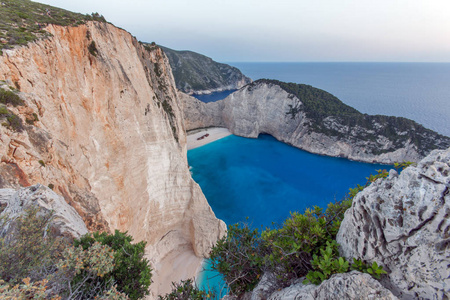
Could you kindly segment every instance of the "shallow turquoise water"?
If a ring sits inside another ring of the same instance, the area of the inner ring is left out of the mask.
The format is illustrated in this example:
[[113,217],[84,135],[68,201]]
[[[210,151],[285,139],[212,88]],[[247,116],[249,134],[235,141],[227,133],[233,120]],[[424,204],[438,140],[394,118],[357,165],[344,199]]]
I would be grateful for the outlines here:
[[[361,163],[341,158],[337,158],[315,155],[280,142],[268,135],[262,135],[257,139],[251,139],[234,136],[230,136],[199,148],[188,150],[188,159],[194,179],[201,187],[216,216],[229,224],[246,221],[246,217],[253,227],[264,227],[271,226],[273,222],[280,224],[288,217],[290,212],[297,211],[302,212],[307,208],[316,205],[324,207],[332,201],[341,199],[349,189],[366,182],[366,178],[371,174],[375,174],[377,169],[389,169],[390,166]],[[202,285],[218,286],[217,277],[212,280],[202,279]],[[214,273],[209,273],[205,276],[214,276]]]

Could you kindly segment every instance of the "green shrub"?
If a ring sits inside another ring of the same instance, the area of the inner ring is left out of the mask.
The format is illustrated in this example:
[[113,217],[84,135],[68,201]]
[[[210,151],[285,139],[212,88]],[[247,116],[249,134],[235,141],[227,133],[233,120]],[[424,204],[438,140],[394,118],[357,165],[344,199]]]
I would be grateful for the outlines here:
[[0,222],[0,231],[2,234],[0,237],[0,278],[10,284],[20,284],[24,278],[29,277],[33,280],[37,278],[39,271],[52,265],[54,260],[58,257],[58,248],[60,241],[54,238],[51,234],[47,234],[48,226],[52,217],[52,213],[42,214],[38,214],[38,208],[32,207],[26,210],[24,214],[16,219],[11,219],[5,215]]
[[383,267],[378,265],[375,261],[370,265],[368,265],[359,259],[357,259],[353,258],[353,263],[351,267],[352,270],[356,270],[361,272],[370,274],[373,277],[377,279],[381,279],[381,275],[386,274],[388,273],[383,269]]
[[338,273],[344,273],[348,271],[349,267],[349,262],[342,257],[338,257],[338,244],[334,241],[328,242],[324,249],[320,249],[321,255],[319,256],[314,254],[311,262],[313,269],[307,273],[305,283],[310,282],[314,284],[319,284],[323,281],[327,279],[332,275]]
[[[46,292],[48,280],[44,280],[35,282],[31,282],[29,277],[22,280],[22,284],[10,285],[6,283],[2,280],[0,280],[0,299],[36,299],[40,300],[49,299],[49,298]],[[50,299],[59,299],[57,296]],[[26,298],[23,296],[26,295]]]
[[[85,251],[93,246],[95,242],[99,242],[110,247],[115,251],[114,256],[114,267],[112,271],[99,279],[101,281],[105,283],[111,281],[117,283],[117,290],[127,295],[132,299],[139,299],[149,294],[148,288],[151,282],[151,269],[148,260],[144,258],[145,242],[141,242],[134,244],[131,243],[133,239],[131,236],[116,230],[114,234],[100,233],[96,232],[92,234],[85,235],[79,239],[74,240],[74,245],[77,246],[81,245]],[[81,280],[78,274],[74,282]]]
[[372,174],[368,177],[365,178],[371,183],[376,181],[377,179],[382,178],[386,178],[389,174],[385,169],[381,170],[380,168],[380,170],[376,170],[377,172],[378,173],[374,175]]
[[90,248],[84,250],[82,246],[74,247],[68,247],[62,251],[62,258],[56,264],[57,271],[54,276],[58,282],[59,294],[68,299],[92,299],[106,291],[110,290],[113,286],[113,280],[103,281],[102,278],[113,270],[114,266],[114,251],[108,245],[103,245],[96,241]]
[[159,296],[159,300],[197,300],[214,299],[218,296],[212,291],[205,291],[198,288],[195,283],[191,278],[186,280],[179,283],[172,283],[172,291],[164,296]]
[[408,161],[404,161],[401,163],[394,163],[394,167],[396,170],[400,170],[400,171],[410,166],[414,166],[418,165],[414,162]]
[[265,250],[261,239],[257,229],[250,229],[247,224],[235,224],[229,226],[227,236],[219,240],[210,253],[211,264],[211,268],[223,274],[224,280],[228,286],[230,294],[240,295],[253,289],[258,282],[260,277],[263,273],[263,263],[265,254]]
[[26,123],[30,125],[35,125],[33,124],[37,121],[39,121],[38,115],[35,112],[34,114],[33,112],[32,117],[27,117],[26,119]]
[[22,132],[24,128],[23,125],[21,118],[16,115],[12,113],[11,114],[7,116],[8,125],[6,126],[8,127],[12,130],[18,132]]
[[41,166],[44,167],[46,166],[44,161],[42,160],[40,160],[38,161]]
[[[228,236],[223,238],[212,248],[211,255],[212,268],[222,274],[231,294],[240,295],[252,289],[258,282],[261,275],[267,271],[275,275],[278,282],[274,283],[280,287],[291,284],[294,279],[307,275],[309,282],[319,283],[336,273],[347,272],[350,264],[344,258],[338,257],[338,246],[335,240],[346,210],[351,207],[353,199],[357,194],[374,181],[380,178],[385,178],[389,173],[385,170],[378,170],[376,175],[369,176],[365,185],[358,185],[354,188],[349,189],[349,193],[340,201],[333,203],[329,203],[325,213],[321,207],[307,208],[303,214],[295,212],[286,220],[280,228],[264,230],[260,236],[257,229],[252,230],[246,225],[242,226],[237,224],[229,226]],[[377,276],[383,274],[382,268],[372,264],[370,273],[369,267],[365,267],[364,272]]]
[[97,48],[96,47],[96,43],[93,41],[91,41],[90,45],[89,43],[88,49],[89,53],[95,57],[97,56],[98,52]]
[[30,207],[25,210],[24,214],[14,219],[4,215],[0,216],[0,299],[22,299],[26,293],[28,299],[60,299],[59,294],[66,299],[129,299],[126,295],[116,290],[113,280],[105,281],[97,280],[106,277],[114,268],[115,252],[110,246],[95,242],[86,251],[81,247],[73,247],[67,240],[55,236],[56,232],[50,228],[50,222],[54,216],[52,212],[42,213],[38,207]]
[[7,105],[10,104],[14,106],[23,105],[24,105],[24,101],[16,94],[14,92],[5,90],[1,88],[0,89],[0,103]]
[[4,106],[0,106],[0,116],[6,116],[10,114],[10,113],[6,107]]
[[48,183],[48,189],[49,187],[52,191],[54,188],[54,184],[50,183],[49,185]]
[[270,254],[266,258],[266,263],[269,268],[284,285],[289,284],[291,280],[305,275],[313,268],[311,261],[314,255],[319,255],[322,248],[335,239],[345,212],[351,205],[351,199],[347,198],[339,202],[329,204],[324,213],[322,208],[316,206],[313,210],[309,209],[305,210],[304,214],[300,214],[296,212],[292,213],[290,218],[286,220],[281,228],[277,229],[267,229],[262,233],[262,237],[270,250]]

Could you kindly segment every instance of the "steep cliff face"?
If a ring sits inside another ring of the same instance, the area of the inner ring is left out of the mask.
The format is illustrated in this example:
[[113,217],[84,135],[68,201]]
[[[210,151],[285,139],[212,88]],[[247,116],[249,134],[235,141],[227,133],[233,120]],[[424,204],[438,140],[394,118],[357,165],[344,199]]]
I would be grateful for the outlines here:
[[348,258],[354,257],[369,261],[376,261],[389,271],[382,283],[401,299],[447,299],[450,292],[450,258],[449,253],[450,237],[449,233],[450,227],[449,215],[450,211],[450,148],[443,151],[434,151],[414,167],[409,167],[399,174],[393,170],[385,180],[378,180],[358,194],[353,201],[352,207],[346,212],[337,237],[337,241],[341,246],[341,254]]
[[162,47],[169,59],[171,65],[177,88],[186,93],[191,94],[207,94],[220,91],[238,89],[253,81],[251,79],[243,75],[240,70],[227,64],[219,63],[206,56],[190,51],[177,51],[166,47]]
[[1,162],[0,175],[0,187],[28,186],[36,183],[51,184],[82,217],[90,230],[109,230],[118,229],[129,232],[135,240],[148,242],[147,253],[152,263],[157,264],[178,248],[194,251],[197,256],[206,256],[210,246],[224,233],[225,225],[215,217],[199,187],[191,178],[188,168],[186,154],[186,139],[181,108],[167,59],[159,48],[145,49],[130,34],[107,23],[90,22],[77,27],[62,27],[50,24],[47,28],[52,37],[34,42],[24,47],[4,51],[0,59],[0,79],[19,88],[26,105],[7,108],[24,120],[34,113],[38,118],[33,125],[25,125],[22,132],[0,125],[1,140],[0,147]]
[[339,99],[324,91],[306,85],[286,84],[281,82],[266,80],[259,80],[238,90],[223,100],[212,103],[203,103],[192,97],[185,95],[180,96],[185,104],[186,126],[187,130],[204,127],[217,126],[226,127],[234,134],[246,137],[256,138],[261,133],[270,134],[279,140],[310,152],[324,155],[344,157],[354,160],[369,162],[391,163],[405,161],[417,161],[433,149],[450,147],[450,138],[438,134],[410,120],[393,117],[365,115],[342,103]]

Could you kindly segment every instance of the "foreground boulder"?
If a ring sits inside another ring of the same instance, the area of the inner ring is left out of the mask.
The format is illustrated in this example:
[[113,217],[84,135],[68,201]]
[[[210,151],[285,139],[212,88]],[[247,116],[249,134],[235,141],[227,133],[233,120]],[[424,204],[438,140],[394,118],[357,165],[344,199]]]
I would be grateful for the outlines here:
[[279,291],[273,292],[273,287],[270,281],[262,280],[250,295],[246,295],[247,299],[256,300],[266,299],[273,300],[290,300],[294,299],[299,300],[330,299],[350,300],[359,299],[383,299],[388,300],[398,299],[388,290],[381,285],[377,280],[373,279],[370,275],[361,273],[356,271],[350,273],[340,274],[336,274],[318,286],[312,284],[304,285],[302,282],[304,278],[299,279],[299,282]]
[[346,213],[336,240],[341,246],[341,254],[348,259],[355,257],[369,262],[374,261],[382,265],[388,274],[381,283],[401,299],[419,298],[424,299],[447,299],[446,295],[450,295],[450,254],[449,250],[450,240],[449,230],[450,226],[450,197],[449,193],[450,179],[450,148],[442,151],[435,151],[418,163],[417,167],[409,167],[399,174],[392,170],[387,178],[383,180],[378,180],[365,189],[356,196],[351,207]]
[[10,221],[12,221],[24,213],[28,209],[32,207],[38,207],[41,214],[53,212],[53,216],[50,227],[58,233],[69,238],[78,238],[88,232],[87,228],[79,214],[75,210],[74,208],[67,204],[62,196],[58,195],[50,189],[37,183],[36,185],[16,190],[14,189],[0,189],[0,205],[4,208],[0,216],[7,216]]

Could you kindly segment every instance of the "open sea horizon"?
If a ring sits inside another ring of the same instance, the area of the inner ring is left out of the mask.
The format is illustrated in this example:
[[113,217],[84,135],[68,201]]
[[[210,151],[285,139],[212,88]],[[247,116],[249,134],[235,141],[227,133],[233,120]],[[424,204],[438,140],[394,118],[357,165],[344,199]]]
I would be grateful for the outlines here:
[[388,115],[409,118],[443,135],[450,136],[450,63],[427,63],[355,62],[269,62],[229,62],[227,63],[238,68],[245,75],[254,80],[265,78],[289,82],[308,84],[326,91],[337,97],[346,104],[351,106],[363,113]]
[[[229,225],[239,222],[249,222],[253,228],[262,228],[281,225],[291,212],[297,211],[303,213],[306,208],[316,205],[325,208],[329,202],[341,199],[349,189],[366,182],[366,178],[371,174],[375,174],[377,169],[389,169],[393,166],[368,164],[345,159],[315,155],[280,142],[268,135],[262,135],[257,139],[250,139],[234,136],[230,136],[212,143],[188,151],[188,160],[194,180],[199,184],[215,214]],[[282,81],[308,84],[331,93],[347,104],[364,113],[390,115],[409,118],[444,135],[450,135],[450,64],[418,63],[230,63],[240,69],[242,73],[254,80],[262,78],[276,79]],[[200,274],[199,283],[204,288],[211,286],[219,290],[224,284],[215,272],[207,271]],[[218,95],[210,95],[201,100],[205,102],[216,101],[228,94],[224,93]]]

